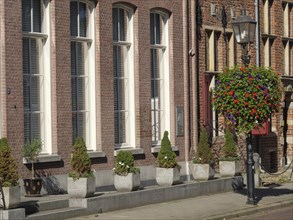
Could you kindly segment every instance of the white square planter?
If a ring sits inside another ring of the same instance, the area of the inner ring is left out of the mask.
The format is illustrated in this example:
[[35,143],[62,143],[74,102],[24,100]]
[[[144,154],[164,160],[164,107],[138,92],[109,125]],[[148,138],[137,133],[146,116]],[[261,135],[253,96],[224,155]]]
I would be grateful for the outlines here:
[[157,167],[156,170],[156,182],[161,186],[170,186],[179,183],[180,177],[180,170],[178,167],[172,168],[163,168]]
[[208,164],[193,164],[193,170],[192,175],[193,173],[193,178],[196,180],[209,180],[214,178],[215,172],[213,168]]
[[116,174],[114,176],[114,185],[117,191],[122,192],[127,192],[134,191],[138,189],[140,185],[140,175],[139,173],[135,174],[133,173],[129,173],[125,176],[123,176]]
[[240,165],[240,161],[238,160],[236,161],[219,161],[219,171],[221,176],[234,176],[236,174],[241,173]]
[[[2,187],[4,195],[4,198],[6,209],[9,209],[18,207],[19,204],[21,199],[20,186],[15,186],[11,187]],[[3,206],[2,202],[2,198],[0,201],[0,205]]]
[[74,180],[73,178],[69,177],[68,178],[68,187],[67,189],[68,193],[71,197],[84,198],[94,195],[95,191],[95,177],[85,178],[81,178]]

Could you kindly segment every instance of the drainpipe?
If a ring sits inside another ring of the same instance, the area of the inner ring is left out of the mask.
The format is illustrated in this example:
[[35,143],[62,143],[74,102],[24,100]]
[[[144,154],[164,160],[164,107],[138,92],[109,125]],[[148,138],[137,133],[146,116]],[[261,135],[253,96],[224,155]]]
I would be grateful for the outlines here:
[[[260,66],[260,60],[259,37],[259,0],[255,0],[254,4],[255,6],[255,15],[256,25],[255,40],[256,58],[256,66]],[[261,161],[261,138],[258,134],[256,137],[257,145],[257,152],[259,155]]]
[[190,10],[189,6],[190,0],[186,0],[184,1],[183,2],[183,9],[187,13],[183,13],[186,15],[183,18],[183,39],[186,39],[186,41],[183,41],[184,48],[183,53],[184,51],[184,56],[187,62],[187,68],[185,71],[184,84],[187,85],[187,88],[184,95],[185,97],[185,102],[184,107],[186,114],[185,118],[186,118],[185,122],[187,126],[187,128],[185,128],[185,159],[186,173],[187,181],[190,181],[190,170],[189,153],[191,145],[191,121],[192,123],[191,116],[191,102],[190,73],[190,58],[189,54],[190,46],[190,36],[189,38],[190,30],[189,32],[190,24],[189,20],[190,16]]
[[256,65],[259,66],[260,66],[260,59],[259,38],[259,0],[255,0],[255,14],[256,26],[256,30],[255,34],[256,38],[255,44],[256,54]]

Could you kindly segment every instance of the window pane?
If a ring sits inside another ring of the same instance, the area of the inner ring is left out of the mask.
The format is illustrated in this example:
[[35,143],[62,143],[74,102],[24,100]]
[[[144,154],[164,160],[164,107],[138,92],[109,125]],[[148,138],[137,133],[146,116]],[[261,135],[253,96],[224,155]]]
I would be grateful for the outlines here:
[[86,37],[87,27],[87,13],[86,4],[84,3],[79,3],[79,21],[80,31],[80,35],[78,36],[85,37]]
[[29,39],[27,38],[23,38],[23,74],[29,74],[29,55],[30,57],[29,52]]
[[41,122],[40,113],[32,113],[31,116],[31,139],[41,139],[40,132],[41,126]]
[[113,41],[118,41],[118,8],[113,8],[112,11],[112,18],[113,26],[112,24],[113,32]]
[[113,8],[112,13],[113,31],[113,41],[127,41],[127,36],[128,24],[130,15],[128,11],[121,8]]
[[22,0],[22,30],[26,32],[30,32],[31,30],[31,0]]
[[77,89],[77,77],[72,77],[71,81],[72,97],[72,111],[76,111],[78,110],[77,105],[77,100],[78,96]]
[[40,111],[40,77],[38,76],[32,76],[31,79],[30,92],[31,110],[32,111]]
[[85,101],[85,78],[78,78],[77,91],[78,95],[77,102],[77,109],[80,110],[86,110]]
[[81,76],[84,75],[85,75],[85,50],[86,44],[84,43],[79,43],[81,42],[77,43],[76,44],[76,48],[77,46],[76,51],[77,55],[76,58],[77,60],[76,59],[77,75]]
[[70,24],[71,36],[78,36],[78,9],[77,2],[71,1],[70,4]]
[[161,44],[161,17],[160,15],[155,13],[151,13],[150,21],[151,35],[150,40],[151,38],[151,44]]
[[126,131],[125,127],[126,121],[126,112],[115,112],[115,144],[121,144],[126,142]]
[[41,5],[40,0],[33,0],[33,32],[41,32]]
[[39,45],[36,39],[30,39],[30,74],[40,74],[39,69]]

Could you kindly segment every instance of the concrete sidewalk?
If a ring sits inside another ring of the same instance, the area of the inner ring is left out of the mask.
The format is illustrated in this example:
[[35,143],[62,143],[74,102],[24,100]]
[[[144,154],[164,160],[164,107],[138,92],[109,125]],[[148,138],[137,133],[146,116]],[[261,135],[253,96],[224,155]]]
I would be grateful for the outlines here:
[[293,210],[293,182],[285,183],[281,185],[272,185],[255,189],[255,195],[258,202],[256,206],[250,205],[246,205],[247,196],[246,189],[241,190],[237,193],[231,192],[222,193],[179,200],[138,207],[134,208],[97,214],[76,218],[72,218],[72,220],[85,220],[94,219],[98,220],[111,219],[180,219],[217,219],[221,220],[255,213],[261,211],[270,210],[286,206],[292,206]]

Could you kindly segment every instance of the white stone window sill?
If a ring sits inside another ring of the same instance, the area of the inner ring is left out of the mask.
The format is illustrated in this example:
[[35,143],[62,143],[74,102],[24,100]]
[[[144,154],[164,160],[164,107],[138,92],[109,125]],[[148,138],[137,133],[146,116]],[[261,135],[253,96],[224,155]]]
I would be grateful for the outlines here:
[[130,152],[134,155],[144,154],[144,153],[143,149],[139,148],[121,148],[114,151],[114,156],[116,157],[119,151],[125,150],[126,151],[132,151]]
[[[160,150],[161,146],[154,146],[151,148],[151,152],[154,153],[158,153]],[[175,151],[173,152],[178,151],[179,151],[178,147],[176,146],[172,146],[172,151]]]
[[88,154],[91,159],[98,158],[102,158],[106,156],[105,152],[101,151],[88,151]]
[[[41,163],[52,162],[56,162],[61,161],[61,156],[57,154],[52,154],[54,155],[41,155],[37,157],[37,162],[35,163]],[[23,158],[23,164],[30,164],[31,162],[25,158]]]

